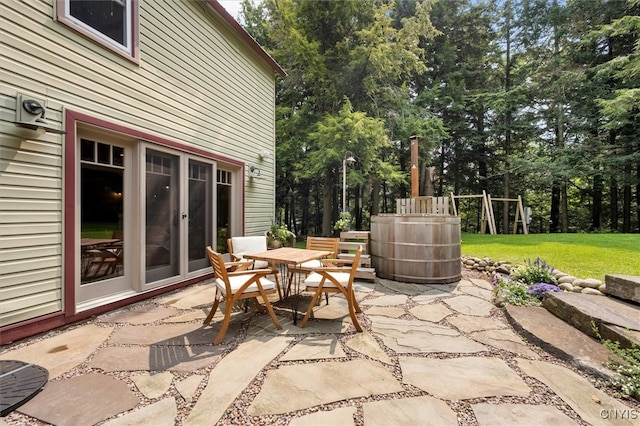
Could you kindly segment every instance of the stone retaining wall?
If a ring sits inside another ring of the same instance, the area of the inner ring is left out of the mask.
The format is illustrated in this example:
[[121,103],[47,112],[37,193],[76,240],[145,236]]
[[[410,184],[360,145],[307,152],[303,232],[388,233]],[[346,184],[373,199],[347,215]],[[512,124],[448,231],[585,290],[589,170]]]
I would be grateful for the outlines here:
[[[557,270],[553,270],[553,274],[557,285],[565,291],[587,294],[602,295],[606,294],[606,286],[602,281],[592,278],[582,279]],[[486,273],[491,280],[497,274],[509,275],[512,268],[519,265],[513,265],[505,261],[495,261],[488,258],[481,258],[469,256],[462,256],[462,264],[465,269],[473,270],[479,272]]]

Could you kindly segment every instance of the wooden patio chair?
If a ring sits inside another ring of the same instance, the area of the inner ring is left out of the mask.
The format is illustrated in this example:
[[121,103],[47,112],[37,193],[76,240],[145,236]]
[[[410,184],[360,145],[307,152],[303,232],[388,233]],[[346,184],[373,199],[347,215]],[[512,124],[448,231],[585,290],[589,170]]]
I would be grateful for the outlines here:
[[225,263],[221,255],[208,246],[206,252],[214,271],[216,290],[214,301],[210,312],[203,323],[207,324],[211,321],[221,300],[225,303],[224,318],[220,329],[214,341],[214,345],[221,343],[229,326],[232,308],[236,301],[246,299],[254,300],[257,310],[263,313],[263,309],[257,298],[261,297],[273,322],[277,329],[282,329],[267,295],[276,293],[275,283],[265,278],[273,272],[269,269],[257,270],[243,270],[231,272],[226,271],[229,265]]
[[353,288],[353,284],[363,247],[359,247],[356,252],[351,267],[342,267],[330,266],[333,260],[329,259],[322,260],[326,266],[320,268],[314,269],[304,281],[305,291],[314,293],[306,313],[300,325],[303,329],[312,313],[318,299],[322,292],[328,293],[329,292],[343,294],[348,304],[349,314],[353,324],[360,333],[362,329],[355,314],[362,312],[356,300]]
[[279,299],[282,300],[282,292],[279,279],[279,270],[276,264],[263,261],[246,259],[243,258],[244,254],[251,254],[267,251],[267,236],[248,236],[246,237],[232,237],[227,240],[227,244],[230,257],[232,261],[239,262],[246,261],[253,262],[253,269],[270,269],[271,273],[268,275],[273,275],[275,280]]
[[[317,237],[309,236],[306,241],[306,249],[315,250],[329,251],[332,253],[324,258],[326,259],[337,259],[339,248],[340,238],[324,237]],[[303,263],[290,270],[289,280],[285,294],[289,294],[294,272],[303,274],[307,276],[311,273],[313,269],[323,267],[322,259],[315,259]]]

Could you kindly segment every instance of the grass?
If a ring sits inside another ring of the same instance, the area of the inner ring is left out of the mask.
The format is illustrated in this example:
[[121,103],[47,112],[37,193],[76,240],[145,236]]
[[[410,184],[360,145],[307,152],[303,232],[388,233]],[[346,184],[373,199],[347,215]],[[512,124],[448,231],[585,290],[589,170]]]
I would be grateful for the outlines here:
[[538,257],[545,260],[552,267],[580,278],[596,278],[603,281],[606,274],[640,275],[640,234],[536,234],[498,235],[462,234],[462,254],[477,257],[487,257],[493,260],[503,260],[516,264],[522,264],[528,259],[533,260]]

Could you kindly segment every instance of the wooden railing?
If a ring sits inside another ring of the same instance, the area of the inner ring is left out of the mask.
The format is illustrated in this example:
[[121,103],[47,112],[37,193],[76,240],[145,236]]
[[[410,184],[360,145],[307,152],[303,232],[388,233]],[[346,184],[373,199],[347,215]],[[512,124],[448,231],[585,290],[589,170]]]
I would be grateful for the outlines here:
[[441,215],[450,215],[449,206],[449,197],[420,196],[406,199],[397,199],[396,202],[397,209],[396,210],[397,214],[410,214],[415,213]]

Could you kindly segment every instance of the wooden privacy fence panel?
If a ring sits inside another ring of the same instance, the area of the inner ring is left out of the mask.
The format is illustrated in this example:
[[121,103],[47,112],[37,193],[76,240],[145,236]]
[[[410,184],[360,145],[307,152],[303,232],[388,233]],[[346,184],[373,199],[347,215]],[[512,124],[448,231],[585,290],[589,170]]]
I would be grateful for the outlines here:
[[421,196],[417,197],[396,200],[397,214],[413,214],[418,213],[440,215],[449,215],[449,197],[444,197]]

